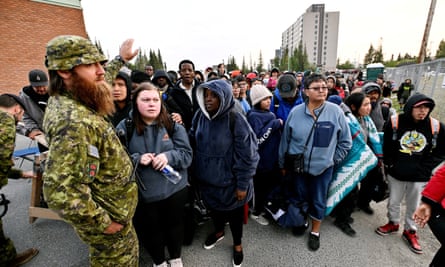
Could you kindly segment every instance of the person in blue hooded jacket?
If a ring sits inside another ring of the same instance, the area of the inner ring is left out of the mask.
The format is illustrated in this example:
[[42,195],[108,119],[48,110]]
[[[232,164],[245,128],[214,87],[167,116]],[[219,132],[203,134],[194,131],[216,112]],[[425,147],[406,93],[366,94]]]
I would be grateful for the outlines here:
[[227,221],[229,223],[233,239],[233,266],[240,266],[243,260],[243,249],[241,244],[244,214],[244,207],[253,196],[253,179],[259,159],[257,148],[257,139],[244,115],[234,110],[235,101],[233,97],[231,85],[224,80],[213,80],[200,85],[197,89],[196,94],[200,110],[195,114],[189,134],[191,139],[195,146],[194,153],[195,157],[194,167],[199,189],[203,199],[211,211],[211,217],[214,225],[215,231],[208,236],[204,245],[205,250],[215,247],[216,243],[224,238],[224,228]]
[[285,122],[292,108],[304,102],[303,96],[302,92],[298,88],[297,80],[292,73],[284,73],[278,80],[277,84],[277,88],[274,90],[270,107],[270,111],[274,113],[278,119],[281,119]]

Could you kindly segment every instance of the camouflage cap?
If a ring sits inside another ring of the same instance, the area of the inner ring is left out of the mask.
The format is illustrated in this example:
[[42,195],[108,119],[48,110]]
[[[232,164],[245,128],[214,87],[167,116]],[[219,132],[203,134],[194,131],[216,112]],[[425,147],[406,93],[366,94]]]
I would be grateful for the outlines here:
[[98,62],[104,63],[108,60],[91,41],[83,37],[71,35],[62,35],[56,37],[49,41],[46,47],[46,57],[45,64],[49,70],[69,70],[81,64],[90,64]]

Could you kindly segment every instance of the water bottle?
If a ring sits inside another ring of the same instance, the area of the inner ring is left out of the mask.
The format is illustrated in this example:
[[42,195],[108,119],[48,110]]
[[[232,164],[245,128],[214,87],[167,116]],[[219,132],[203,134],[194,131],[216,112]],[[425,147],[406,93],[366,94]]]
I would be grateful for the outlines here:
[[174,168],[169,165],[166,165],[161,171],[163,174],[168,180],[174,184],[177,184],[182,178],[182,177],[179,172],[177,172]]

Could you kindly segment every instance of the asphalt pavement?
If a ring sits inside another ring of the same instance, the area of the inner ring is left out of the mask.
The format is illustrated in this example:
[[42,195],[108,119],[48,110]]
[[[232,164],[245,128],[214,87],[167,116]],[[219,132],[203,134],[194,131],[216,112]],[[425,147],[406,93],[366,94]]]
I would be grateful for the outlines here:
[[[358,266],[362,267],[373,266],[428,266],[440,244],[432,234],[428,227],[419,230],[420,242],[424,252],[421,256],[411,252],[401,237],[401,230],[396,234],[383,237],[378,235],[374,232],[375,228],[387,222],[386,215],[386,201],[378,203],[372,202],[371,206],[376,212],[371,216],[359,211],[353,213],[354,222],[352,226],[357,232],[357,236],[352,238],[343,233],[333,225],[333,218],[328,217],[323,221],[321,229],[321,248],[315,252],[310,251],[307,247],[308,236],[297,237],[293,236],[290,230],[281,227],[273,223],[267,226],[262,226],[250,218],[244,228],[243,242],[244,254],[243,266]],[[40,218],[30,225],[28,215],[28,209],[30,201],[31,179],[10,180],[8,185],[1,190],[11,202],[7,215],[3,219],[4,233],[13,240],[18,251],[31,247],[37,247],[41,252],[25,267],[79,267],[88,266],[88,248],[77,236],[71,226],[62,221],[44,219]],[[198,227],[192,246],[184,246],[182,258],[185,266],[210,266],[214,267],[225,266],[231,266],[232,248],[232,240],[229,227],[226,228],[226,238],[211,250],[204,250],[202,245],[207,235],[212,229],[212,223],[208,222]],[[141,250],[140,266],[152,266],[151,259],[145,251]],[[29,140],[18,138],[17,143],[17,148],[29,147]],[[24,169],[31,169],[33,165],[26,161],[20,166]]]

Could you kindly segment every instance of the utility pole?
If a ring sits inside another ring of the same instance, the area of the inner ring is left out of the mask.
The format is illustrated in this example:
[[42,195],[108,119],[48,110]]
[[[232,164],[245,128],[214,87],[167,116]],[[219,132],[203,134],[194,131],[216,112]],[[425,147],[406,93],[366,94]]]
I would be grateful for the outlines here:
[[418,63],[423,63],[426,55],[426,48],[428,41],[430,31],[433,17],[435,9],[436,4],[436,0],[431,0],[431,3],[429,11],[424,33],[418,58]]

